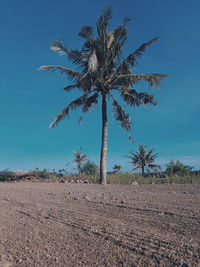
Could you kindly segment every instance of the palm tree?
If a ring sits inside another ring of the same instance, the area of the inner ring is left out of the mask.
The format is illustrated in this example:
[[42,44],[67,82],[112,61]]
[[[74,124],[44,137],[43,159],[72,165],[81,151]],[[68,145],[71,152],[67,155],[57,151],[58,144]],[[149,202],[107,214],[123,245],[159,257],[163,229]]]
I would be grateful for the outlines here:
[[115,164],[112,169],[113,169],[113,171],[114,173],[122,171],[121,170],[121,165],[119,165]]
[[151,149],[148,151],[146,146],[144,145],[139,145],[139,150],[138,152],[134,151],[135,150],[130,151],[131,156],[125,156],[131,159],[131,162],[129,162],[135,166],[132,170],[133,171],[138,169],[142,170],[141,171],[142,176],[144,176],[145,170],[146,169],[149,173],[151,169],[152,170],[156,171],[160,170],[160,166],[155,164],[154,163],[156,158],[158,154],[153,154],[154,149]]
[[83,161],[84,163],[87,159],[87,156],[83,154],[81,147],[79,151],[74,151],[74,157],[75,157],[74,161],[77,165],[77,170],[79,175],[80,175],[82,168]]
[[106,169],[107,147],[108,124],[107,113],[107,109],[108,101],[111,100],[114,113],[114,117],[124,129],[130,132],[131,128],[131,123],[129,115],[125,112],[123,108],[117,100],[114,92],[118,92],[127,105],[134,107],[137,106],[151,104],[156,105],[157,103],[152,95],[145,92],[138,92],[133,88],[138,82],[143,81],[148,82],[150,86],[159,86],[160,79],[168,77],[163,74],[137,74],[132,71],[137,65],[139,58],[143,56],[144,50],[159,38],[154,38],[138,47],[136,50],[124,58],[123,56],[122,49],[127,40],[127,24],[130,19],[124,19],[123,23],[111,31],[108,30],[108,25],[112,15],[111,8],[107,7],[99,17],[97,23],[97,37],[94,36],[92,27],[88,26],[83,26],[79,34],[84,40],[83,46],[81,50],[71,49],[67,48],[65,44],[57,41],[53,41],[50,48],[56,51],[63,55],[67,56],[69,60],[77,66],[76,70],[71,69],[64,67],[51,65],[39,67],[43,70],[53,71],[58,70],[66,74],[72,83],[64,88],[67,93],[73,89],[78,88],[83,94],[66,106],[56,117],[50,125],[50,128],[56,126],[58,122],[67,117],[70,111],[82,106],[82,112],[86,113],[94,106],[98,104],[99,97],[101,102],[102,124],[101,154],[100,159],[100,184],[106,184]]

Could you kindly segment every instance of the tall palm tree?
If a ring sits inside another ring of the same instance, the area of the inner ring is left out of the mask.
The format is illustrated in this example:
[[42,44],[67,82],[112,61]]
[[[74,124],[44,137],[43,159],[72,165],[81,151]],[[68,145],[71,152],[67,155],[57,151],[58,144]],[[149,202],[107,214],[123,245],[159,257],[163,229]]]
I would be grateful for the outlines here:
[[107,142],[108,128],[107,109],[108,101],[111,100],[114,113],[114,117],[126,131],[130,131],[131,127],[131,123],[129,115],[124,110],[115,97],[114,92],[118,92],[127,105],[134,107],[142,105],[151,104],[156,105],[157,103],[152,95],[145,92],[138,92],[133,88],[138,82],[143,81],[147,82],[151,86],[159,86],[160,79],[168,77],[163,74],[137,74],[133,72],[138,63],[138,59],[143,56],[144,50],[158,39],[154,38],[138,47],[137,49],[126,57],[123,57],[122,49],[127,40],[127,24],[130,19],[124,19],[123,23],[111,31],[108,30],[108,25],[112,15],[111,8],[107,7],[99,17],[97,23],[97,36],[95,37],[93,33],[93,28],[89,26],[83,26],[79,34],[84,40],[83,46],[81,50],[68,49],[65,44],[57,41],[53,41],[50,48],[56,51],[63,55],[67,56],[69,60],[77,66],[76,70],[71,69],[64,67],[51,65],[39,67],[42,70],[47,70],[51,71],[58,70],[66,74],[72,83],[64,88],[67,93],[73,89],[78,88],[83,94],[66,106],[56,117],[54,121],[50,124],[50,128],[54,127],[60,121],[67,116],[71,110],[82,107],[82,112],[86,113],[94,106],[98,104],[99,98],[101,102],[102,124],[101,154],[100,159],[100,184],[106,184],[106,174]]
[[129,162],[135,166],[132,170],[133,171],[139,169],[141,170],[142,177],[145,173],[145,168],[149,173],[151,169],[152,170],[156,171],[160,170],[160,166],[155,164],[154,163],[156,158],[158,154],[153,154],[154,149],[151,149],[148,151],[146,146],[142,145],[139,145],[139,150],[138,152],[134,151],[135,150],[130,151],[131,156],[126,156],[131,159],[131,162]]
[[77,165],[77,169],[79,175],[81,172],[82,167],[83,163],[87,160],[87,156],[83,154],[81,147],[79,151],[74,151],[74,158],[75,156],[74,161]]

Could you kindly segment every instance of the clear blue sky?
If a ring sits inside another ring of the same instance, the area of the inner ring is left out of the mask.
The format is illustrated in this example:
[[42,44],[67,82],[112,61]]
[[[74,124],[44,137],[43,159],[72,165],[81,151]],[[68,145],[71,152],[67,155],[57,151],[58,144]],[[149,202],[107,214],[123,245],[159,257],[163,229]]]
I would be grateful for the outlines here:
[[53,65],[70,66],[65,57],[61,56],[49,49],[50,42],[54,39],[60,40],[64,39],[69,47],[80,48],[82,42],[77,35],[82,25],[90,25],[95,26],[97,17],[106,5],[112,5],[113,11],[112,27],[120,24],[125,16],[133,18],[128,26],[129,38],[124,52],[126,56],[141,44],[158,35],[159,41],[146,50],[145,57],[141,60],[136,72],[141,73],[153,72],[171,74],[170,78],[163,81],[160,89],[150,88],[142,83],[139,88],[155,94],[159,106],[150,106],[148,110],[142,108],[128,109],[132,118],[133,128],[132,133],[135,140],[133,144],[129,142],[127,133],[119,127],[118,123],[114,121],[110,113],[109,118],[108,161],[108,170],[116,163],[122,165],[124,171],[129,171],[131,167],[124,156],[132,149],[137,149],[138,144],[144,144],[155,149],[159,154],[158,162],[164,166],[170,159],[177,159],[200,170],[200,125],[199,121],[200,101],[200,71],[199,58],[200,36],[199,32],[200,18],[199,14],[200,6],[200,0],[110,0],[93,1],[89,0],[17,0],[1,0],[0,17],[0,59],[1,63],[0,80],[0,169],[25,170],[36,168],[62,168],[73,158],[73,150],[82,148],[92,161],[98,162],[100,147],[101,128],[100,107],[95,109],[84,117],[83,123],[79,126],[78,122],[79,112],[72,113],[70,118],[63,121],[54,129],[49,129],[48,126],[58,112],[78,95],[77,91],[71,94],[64,92],[62,88],[68,84],[65,76],[58,73],[41,72],[37,70],[40,65]]

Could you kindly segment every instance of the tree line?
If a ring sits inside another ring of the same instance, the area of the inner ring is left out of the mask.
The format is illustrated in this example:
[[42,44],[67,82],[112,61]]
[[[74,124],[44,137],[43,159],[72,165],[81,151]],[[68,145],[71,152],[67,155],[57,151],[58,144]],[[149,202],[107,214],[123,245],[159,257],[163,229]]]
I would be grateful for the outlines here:
[[[180,175],[184,175],[189,174],[193,171],[193,167],[186,165],[182,163],[178,160],[177,161],[171,160],[166,166],[165,170],[161,172],[161,166],[154,163],[159,153],[155,153],[153,148],[149,149],[144,145],[139,145],[138,151],[132,150],[128,153],[130,155],[124,156],[130,159],[129,163],[132,165],[132,169],[130,171],[132,172],[137,170],[141,171],[141,176],[145,176],[148,174],[154,174],[165,173],[170,176],[172,176],[176,174]],[[87,155],[83,153],[81,147],[80,150],[74,151],[74,158],[73,162],[75,162],[77,166],[77,173],[79,174],[83,173],[89,175],[93,175],[98,173],[98,165],[88,159]],[[122,166],[120,165],[114,164],[111,171],[107,173],[116,173],[121,172]]]

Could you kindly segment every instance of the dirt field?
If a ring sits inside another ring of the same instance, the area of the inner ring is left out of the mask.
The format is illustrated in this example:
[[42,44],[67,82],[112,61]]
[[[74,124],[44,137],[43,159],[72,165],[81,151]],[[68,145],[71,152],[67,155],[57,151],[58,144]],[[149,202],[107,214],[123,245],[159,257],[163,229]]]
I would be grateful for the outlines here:
[[200,266],[200,185],[133,185],[129,186],[111,185],[107,186],[63,183],[24,183],[0,183],[0,266],[57,266],[146,266]]

